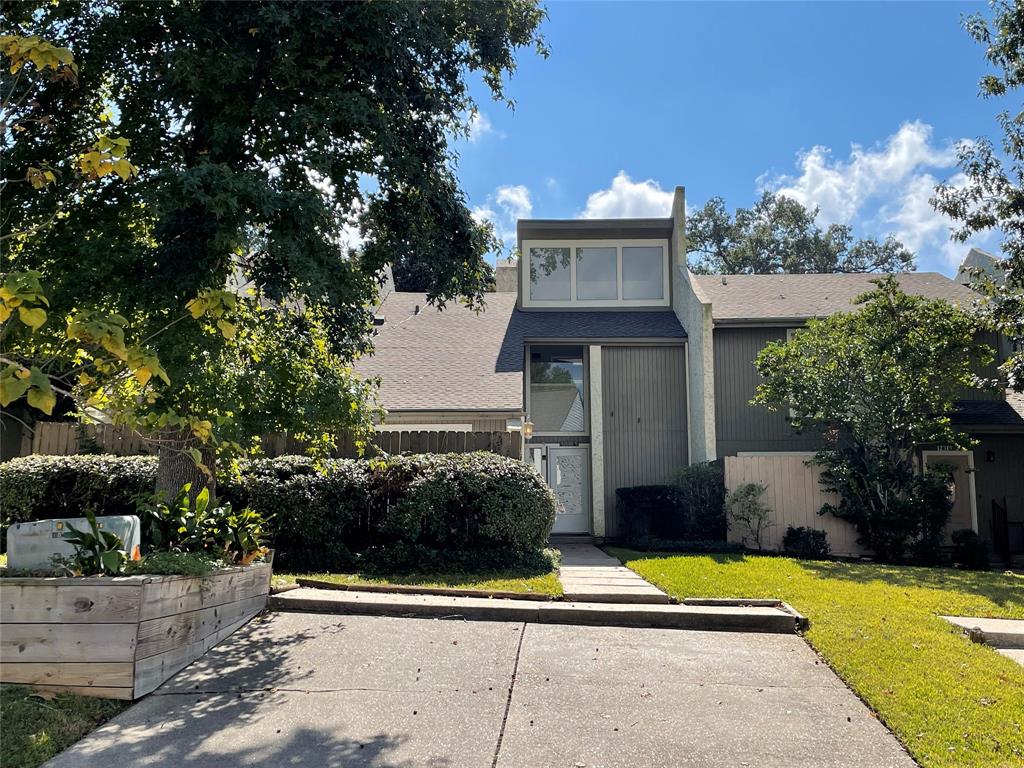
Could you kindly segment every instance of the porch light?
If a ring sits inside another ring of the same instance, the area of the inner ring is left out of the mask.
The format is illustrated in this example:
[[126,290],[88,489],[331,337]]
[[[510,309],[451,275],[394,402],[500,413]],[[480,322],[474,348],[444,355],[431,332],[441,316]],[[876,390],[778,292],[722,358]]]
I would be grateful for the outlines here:
[[534,429],[534,425],[532,421],[527,420],[522,423],[522,434],[524,439],[528,440],[532,437]]

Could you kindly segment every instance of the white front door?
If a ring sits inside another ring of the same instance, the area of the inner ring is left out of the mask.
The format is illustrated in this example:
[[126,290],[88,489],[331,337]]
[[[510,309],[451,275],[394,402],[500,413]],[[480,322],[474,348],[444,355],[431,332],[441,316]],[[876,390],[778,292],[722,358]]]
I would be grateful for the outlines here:
[[588,533],[590,529],[589,447],[549,447],[547,454],[547,480],[557,499],[556,517],[552,533]]

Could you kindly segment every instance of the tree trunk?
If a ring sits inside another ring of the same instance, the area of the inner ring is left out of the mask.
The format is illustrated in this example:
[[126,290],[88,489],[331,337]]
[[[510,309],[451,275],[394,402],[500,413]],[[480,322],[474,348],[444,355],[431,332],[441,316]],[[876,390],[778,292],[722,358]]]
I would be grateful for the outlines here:
[[[158,466],[155,487],[156,493],[169,500],[175,497],[184,484],[191,483],[189,495],[192,501],[204,487],[208,487],[212,498],[215,493],[215,452],[202,445],[191,432],[176,430],[165,430],[160,436],[158,455]],[[209,471],[210,476],[203,472],[188,451],[193,448],[199,450],[202,456],[202,462]]]

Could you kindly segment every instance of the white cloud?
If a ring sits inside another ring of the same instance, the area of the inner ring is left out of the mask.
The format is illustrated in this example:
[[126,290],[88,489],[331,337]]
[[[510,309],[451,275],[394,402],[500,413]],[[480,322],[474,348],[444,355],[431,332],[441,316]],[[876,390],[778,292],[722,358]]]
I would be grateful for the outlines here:
[[488,135],[493,135],[499,138],[504,138],[504,134],[497,130],[486,115],[480,111],[476,111],[470,116],[468,140],[471,143],[477,143],[484,137]]
[[518,219],[531,217],[533,208],[531,194],[526,185],[503,185],[496,188],[494,192],[488,195],[486,204],[473,207],[472,214],[475,220],[491,222],[498,237],[508,246],[514,245],[516,237],[516,226]]
[[613,179],[609,188],[597,191],[588,196],[585,208],[580,214],[580,218],[626,218],[665,217],[670,216],[673,192],[664,190],[656,181],[650,179],[635,183],[624,171],[620,171]]
[[840,223],[853,225],[859,234],[883,237],[891,232],[918,254],[919,268],[951,273],[976,241],[966,244],[950,242],[951,221],[934,210],[929,201],[937,184],[946,180],[953,184],[964,183],[962,175],[954,172],[956,165],[955,142],[939,144],[932,141],[933,127],[920,121],[902,123],[897,132],[870,149],[854,143],[846,159],[836,158],[832,149],[820,145],[797,155],[797,173],[760,177],[758,185],[820,209],[819,219],[825,224]]

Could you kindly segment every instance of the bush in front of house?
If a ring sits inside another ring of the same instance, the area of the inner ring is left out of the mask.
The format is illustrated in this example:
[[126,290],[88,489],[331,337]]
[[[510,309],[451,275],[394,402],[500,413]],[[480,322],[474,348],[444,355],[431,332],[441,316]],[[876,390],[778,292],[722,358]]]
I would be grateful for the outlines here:
[[156,476],[157,458],[148,456],[76,455],[65,456],[30,455],[0,463],[0,524],[4,528],[14,523],[42,519],[80,517],[88,510],[100,515],[126,515],[135,513],[137,496],[152,492]]
[[694,540],[717,541],[726,539],[727,527],[724,504],[726,494],[723,461],[718,460],[687,465],[679,472],[676,483],[687,518],[687,538]]
[[277,569],[310,572],[359,568],[367,570],[498,567],[533,563],[545,546],[554,521],[555,501],[552,491],[532,468],[522,462],[484,452],[464,454],[429,454],[391,457],[375,461],[331,460],[320,466],[303,457],[285,457],[243,465],[239,479],[228,482],[223,492],[235,502],[274,516],[271,524]]
[[973,529],[960,529],[952,532],[951,537],[953,545],[952,562],[957,566],[971,570],[989,570],[989,556],[987,544]]
[[[523,462],[485,452],[462,454],[431,454],[391,457],[369,461],[329,460],[319,464],[308,458],[293,456],[244,462],[233,476],[219,480],[216,504],[229,504],[237,510],[253,509],[264,521],[277,570],[304,572],[352,569],[472,568],[538,564],[554,521],[556,498],[537,472]],[[78,456],[28,457],[0,465],[0,500],[14,521],[79,516],[90,507],[98,514],[137,514],[136,498],[152,497],[156,460],[151,457]],[[175,502],[164,500],[168,518]],[[239,525],[232,525],[225,535],[238,533]]]
[[678,487],[666,484],[635,486],[616,489],[616,512],[626,543],[636,547],[647,539],[678,540],[686,538],[686,513]]
[[727,495],[724,503],[729,524],[740,530],[741,541],[745,544],[752,543],[760,551],[762,547],[762,539],[768,528],[773,527],[770,508],[761,500],[767,488],[763,485],[758,483],[748,483],[739,486]]
[[265,516],[273,515],[269,523],[271,547],[275,550],[275,569],[282,571],[331,571],[353,566],[355,557],[350,547],[357,542],[363,529],[369,504],[366,463],[349,460],[327,460],[319,465],[306,456],[286,456],[273,459],[259,459],[243,463],[238,475],[221,481],[218,485],[218,494],[240,507],[251,507]]
[[621,488],[616,491],[616,510],[626,542],[635,547],[679,550],[690,546],[695,551],[708,551],[708,543],[725,541],[727,528],[723,503],[725,495],[724,477],[721,461],[692,464],[681,470],[674,484],[650,485]]
[[782,545],[784,553],[791,556],[803,559],[819,560],[827,558],[831,550],[827,540],[827,535],[825,531],[802,526],[788,526],[782,541]]

